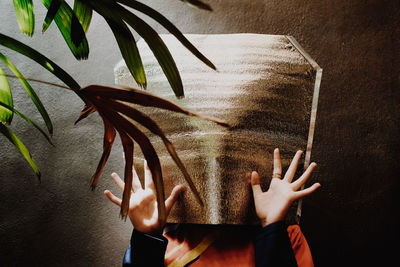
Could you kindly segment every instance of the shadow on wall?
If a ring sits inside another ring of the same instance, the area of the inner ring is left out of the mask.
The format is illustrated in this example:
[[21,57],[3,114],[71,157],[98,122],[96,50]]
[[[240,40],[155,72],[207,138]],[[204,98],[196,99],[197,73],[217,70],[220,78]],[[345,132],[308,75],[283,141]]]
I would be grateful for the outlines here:
[[[396,226],[394,216],[397,206],[394,199],[398,192],[399,140],[400,92],[399,87],[400,67],[399,42],[400,9],[398,1],[364,0],[352,1],[338,0],[290,1],[239,0],[225,1],[219,0],[211,2],[214,12],[210,13],[185,6],[179,1],[171,0],[166,1],[150,0],[148,4],[164,14],[185,33],[234,33],[243,32],[292,35],[324,70],[321,87],[312,159],[318,162],[318,167],[311,183],[317,180],[322,184],[322,188],[303,203],[302,228],[311,246],[316,266],[337,266],[337,261],[353,258],[360,265],[369,266],[377,258],[391,260],[385,253],[387,243],[395,240]],[[118,219],[118,211],[111,204],[103,201],[102,190],[106,188],[117,190],[106,177],[113,170],[123,170],[117,154],[111,155],[101,183],[94,194],[88,194],[88,181],[99,159],[92,154],[87,156],[91,166],[84,166],[88,161],[82,161],[82,167],[91,171],[85,172],[68,168],[69,161],[62,162],[67,170],[63,179],[46,174],[46,180],[39,186],[23,160],[13,160],[0,175],[0,213],[3,217],[0,223],[0,248],[0,257],[16,264],[30,262],[46,265],[57,262],[61,265],[86,265],[96,263],[107,266],[120,265],[125,246],[129,241],[129,226]],[[85,84],[94,83],[86,74],[87,68],[105,72],[104,63],[95,60],[73,68]],[[112,59],[108,52],[114,43],[104,42],[104,47],[93,55],[107,55],[107,62],[117,63],[121,58],[118,53]],[[92,28],[88,38],[102,40],[104,27]],[[99,144],[96,154],[101,150],[102,130],[94,143]],[[64,55],[57,55],[57,62],[69,62]],[[70,178],[73,185],[64,187],[62,181]],[[79,207],[70,199],[78,199],[85,208]],[[69,122],[72,126],[77,114],[71,114]],[[21,182],[8,181],[20,177]],[[112,79],[112,67],[107,75]],[[58,125],[60,135],[64,125]],[[5,24],[13,30],[15,25]],[[49,159],[55,155],[50,153]]]
[[317,180],[323,185],[320,190],[304,202],[303,209],[302,227],[310,242],[317,266],[333,266],[344,258],[357,259],[357,264],[363,264],[363,258],[367,267],[375,260],[390,259],[390,249],[386,251],[388,241],[393,240],[396,227],[393,214],[396,209],[395,196],[398,192],[399,158],[400,145],[398,140],[399,132],[400,113],[394,112],[400,108],[400,68],[400,37],[400,3],[396,1],[381,1],[377,0],[359,1],[242,1],[214,1],[212,14],[201,15],[201,11],[193,11],[194,16],[183,18],[180,10],[168,9],[167,4],[154,1],[149,2],[165,10],[167,15],[186,33],[239,33],[243,32],[292,35],[317,62],[324,70],[320,94],[312,159],[318,162],[318,167],[311,183]]

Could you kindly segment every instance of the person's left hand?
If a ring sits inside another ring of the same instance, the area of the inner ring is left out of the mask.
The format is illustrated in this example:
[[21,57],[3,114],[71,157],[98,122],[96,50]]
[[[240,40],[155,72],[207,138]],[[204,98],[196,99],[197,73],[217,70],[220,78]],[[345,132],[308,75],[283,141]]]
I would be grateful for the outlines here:
[[311,194],[321,186],[318,182],[309,187],[298,191],[305,183],[308,180],[316,166],[316,163],[312,162],[301,177],[294,181],[293,181],[299,161],[303,151],[298,151],[294,157],[283,179],[281,179],[282,171],[282,167],[279,149],[274,149],[274,163],[273,176],[269,188],[266,192],[263,192],[260,185],[260,178],[257,172],[253,171],[251,175],[251,182],[256,212],[257,215],[261,221],[262,226],[264,227],[270,224],[284,219],[287,212],[293,202],[303,197]]
[[[164,225],[160,225],[158,218],[157,199],[151,172],[145,160],[144,166],[145,178],[145,187],[143,188],[134,167],[133,172],[132,190],[130,199],[128,215],[134,228],[138,231],[149,234],[161,234],[164,227]],[[177,199],[180,193],[184,191],[185,188],[181,185],[176,185],[173,189],[170,196],[165,201],[166,212],[167,217]],[[104,193],[112,202],[121,207],[122,200],[114,195],[109,190],[105,190]],[[115,182],[122,191],[124,190],[124,183],[116,173],[112,173],[112,177]]]

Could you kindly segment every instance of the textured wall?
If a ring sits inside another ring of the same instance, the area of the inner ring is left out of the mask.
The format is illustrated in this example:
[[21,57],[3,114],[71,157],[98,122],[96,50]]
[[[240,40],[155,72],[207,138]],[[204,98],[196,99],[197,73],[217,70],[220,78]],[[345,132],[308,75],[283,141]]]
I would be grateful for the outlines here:
[[[321,88],[312,159],[320,164],[312,179],[321,182],[322,188],[304,202],[302,227],[309,241],[317,266],[350,265],[349,259],[359,263],[364,260],[370,266],[376,258],[386,259],[392,250],[388,249],[388,242],[396,237],[394,214],[396,209],[395,196],[398,192],[399,164],[399,80],[399,31],[400,9],[398,1],[367,0],[349,1],[316,0],[312,1],[244,1],[236,0],[211,2],[215,12],[209,13],[188,7],[176,0],[150,0],[148,4],[162,12],[185,33],[232,33],[245,32],[292,35],[324,70]],[[48,145],[38,133],[16,118],[13,126],[19,136],[27,143],[43,173],[42,184],[38,182],[27,165],[11,145],[3,141],[0,152],[1,163],[0,184],[0,258],[10,264],[29,262],[39,265],[53,265],[58,260],[66,265],[84,266],[91,265],[118,266],[123,252],[129,240],[130,226],[118,220],[118,210],[109,203],[101,193],[106,188],[117,190],[107,175],[113,170],[122,172],[118,143],[111,155],[98,189],[92,194],[88,188],[88,181],[97,163],[101,151],[102,131],[98,118],[94,116],[76,126],[72,125],[81,105],[80,100],[70,92],[41,85],[35,85],[55,124],[54,148]],[[50,57],[75,76],[81,85],[113,82],[112,66],[119,60],[120,56],[110,32],[101,18],[95,17],[88,34],[91,50],[90,61],[76,63],[53,24],[42,39],[40,35],[41,22],[45,15],[43,9],[38,9],[36,35],[32,40],[18,33],[11,2],[1,1],[0,31],[27,42]],[[26,76],[58,81],[40,67],[23,57],[6,51]],[[35,111],[21,88],[14,90],[16,107],[38,119]]]

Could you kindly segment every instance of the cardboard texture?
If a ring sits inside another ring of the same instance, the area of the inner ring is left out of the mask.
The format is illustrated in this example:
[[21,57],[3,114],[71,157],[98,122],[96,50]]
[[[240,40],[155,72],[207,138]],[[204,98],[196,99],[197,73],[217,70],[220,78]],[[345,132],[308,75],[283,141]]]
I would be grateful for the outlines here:
[[[285,171],[296,151],[300,149],[306,152],[301,165],[307,167],[310,162],[311,151],[322,70],[303,50],[293,37],[278,35],[248,34],[232,34],[198,35],[191,34],[186,36],[201,52],[215,64],[217,71],[210,69],[187,50],[171,35],[161,35],[175,60],[183,81],[185,98],[177,99],[174,95],[162,70],[145,42],[141,39],[138,44],[148,80],[148,91],[169,100],[196,113],[226,121],[233,127],[228,129],[201,119],[152,108],[140,108],[156,121],[176,148],[178,154],[188,170],[206,205],[202,208],[196,201],[193,194],[188,189],[171,212],[168,221],[173,222],[209,224],[254,224],[258,223],[254,210],[251,189],[245,178],[245,172],[258,171],[261,177],[263,190],[267,190],[272,175],[272,151],[278,146],[281,152],[283,171]],[[165,148],[161,139],[145,130],[159,155],[163,170],[164,183],[167,195],[178,182],[186,185],[182,175]],[[117,84],[138,87],[122,60],[116,66],[114,71]],[[298,220],[301,213],[301,203],[295,203],[288,214],[288,221]],[[135,166],[140,174],[144,159],[137,145],[135,151]],[[299,167],[299,173],[303,170]]]

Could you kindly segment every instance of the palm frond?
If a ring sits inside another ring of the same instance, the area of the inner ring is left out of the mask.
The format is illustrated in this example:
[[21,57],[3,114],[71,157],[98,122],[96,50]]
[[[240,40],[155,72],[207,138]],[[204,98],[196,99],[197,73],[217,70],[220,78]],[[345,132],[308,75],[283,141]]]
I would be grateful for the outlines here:
[[17,148],[24,157],[40,180],[40,178],[41,174],[36,164],[33,160],[28,149],[24,144],[12,131],[9,127],[5,126],[4,124],[0,123],[0,132]]
[[90,24],[92,17],[93,10],[92,9],[86,2],[86,1],[79,0],[75,0],[73,10],[80,23],[82,26],[82,28],[84,31],[86,33],[90,25]]
[[123,194],[123,201],[122,199],[120,214],[122,218],[126,218],[128,214],[129,208],[129,204],[131,193],[132,185],[133,173],[134,147],[134,143],[132,139],[129,135],[119,128],[118,127],[118,132],[122,143],[124,152],[125,162],[124,180],[125,184]]
[[[177,97],[183,97],[184,95],[182,81],[174,60],[165,44],[156,31],[141,19],[120,5],[115,3],[96,2],[96,4],[92,6],[99,14],[108,19],[112,20],[116,17],[119,17],[131,26],[146,42],[149,46],[168,80],[171,87]],[[92,4],[93,0],[91,0]]]
[[48,8],[48,11],[44,20],[42,28],[42,33],[44,33],[50,25],[64,0],[51,0],[51,2]]
[[24,78],[20,72],[13,64],[9,59],[0,52],[0,60],[2,60],[9,68],[19,80],[22,85],[37,108],[43,119],[45,123],[50,134],[54,133],[53,132],[53,126],[50,118],[47,111],[46,110],[40,99],[26,79]]
[[[5,75],[4,70],[3,70],[0,65],[0,102],[4,103],[9,106],[13,107],[13,100],[10,86],[7,78]],[[5,123],[3,124],[9,123],[12,121],[13,115],[13,111],[9,109],[2,107],[0,107],[0,124]]]
[[106,119],[102,117],[104,125],[104,131],[103,148],[103,152],[99,163],[95,173],[94,174],[91,179],[90,184],[90,185],[93,191],[94,190],[97,184],[103,169],[107,161],[110,154],[113,143],[115,139],[116,133],[115,129],[111,123]]
[[142,13],[150,17],[156,21],[160,24],[172,34],[190,51],[198,58],[204,63],[212,69],[216,70],[215,65],[198,50],[181,32],[178,28],[174,25],[164,16],[160,13],[148,6],[142,3],[137,1],[125,0],[117,0],[118,2],[127,6],[133,8]]
[[21,33],[31,36],[34,34],[35,22],[35,15],[32,0],[13,0],[13,3],[17,20]]
[[194,6],[198,8],[210,11],[212,11],[212,10],[211,6],[198,0],[181,0],[179,1],[185,2]]
[[106,21],[113,33],[120,49],[122,55],[129,70],[135,80],[140,87],[145,88],[147,87],[147,83],[144,69],[142,61],[134,38],[128,27],[122,19],[117,17],[113,20],[107,18]]
[[[172,144],[167,138],[156,122],[146,115],[131,106],[127,105],[127,103],[137,104],[143,106],[150,106],[199,117],[204,118],[204,117],[181,108],[171,102],[153,95],[144,91],[126,87],[94,85],[90,85],[80,90],[81,94],[87,99],[88,104],[81,113],[79,120],[85,117],[96,110],[104,120],[105,126],[105,141],[107,135],[111,132],[109,123],[117,130],[123,143],[126,163],[125,168],[125,179],[126,185],[123,197],[121,208],[121,216],[126,217],[129,206],[129,194],[132,181],[133,145],[132,139],[139,145],[152,173],[153,179],[155,185],[158,203],[163,203],[158,205],[158,209],[161,221],[166,219],[165,206],[163,205],[165,200],[163,182],[160,162],[157,154],[148,137],[132,122],[135,121],[147,128],[162,139],[169,153],[183,174],[191,190],[200,204],[203,205],[203,201],[192,180],[189,174],[181,161]],[[104,141],[103,151],[103,155],[109,153],[110,142]],[[95,174],[96,180],[96,184],[101,172],[102,167],[98,167]],[[102,156],[99,166],[104,166],[108,156]],[[226,127],[229,124],[213,119],[208,119]]]
[[33,60],[49,71],[58,78],[66,84],[66,85],[79,94],[79,90],[80,86],[74,79],[74,78],[65,71],[55,63],[45,56],[39,52],[32,48],[26,45],[21,42],[14,39],[1,33],[0,34],[0,44],[19,53],[24,55]]
[[[75,58],[79,60],[88,58],[89,50],[88,42],[84,31],[78,19],[74,13],[71,7],[63,0],[54,17],[54,21],[55,21],[59,30]],[[53,0],[41,0],[45,7],[49,9]]]
[[0,106],[13,112],[19,116],[27,122],[36,128],[46,139],[50,144],[54,146],[50,138],[46,133],[38,124],[33,121],[28,117],[23,114],[14,108],[0,101]]
[[172,102],[142,90],[140,90],[126,86],[112,85],[104,86],[106,85],[90,85],[81,90],[106,98],[117,100],[139,105],[149,107],[154,107],[171,111],[191,116],[199,117],[199,118],[211,121],[215,123],[224,127],[229,127],[231,126],[227,123],[218,119],[208,117],[192,112],[177,105]]
[[108,107],[114,111],[120,113],[137,122],[161,138],[171,157],[174,161],[182,173],[191,190],[194,194],[198,202],[203,205],[200,195],[195,186],[189,174],[181,160],[176,152],[174,147],[154,120],[153,120],[148,116],[136,109],[132,107],[112,99],[103,100],[99,99],[95,101],[99,106],[103,108]]

